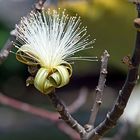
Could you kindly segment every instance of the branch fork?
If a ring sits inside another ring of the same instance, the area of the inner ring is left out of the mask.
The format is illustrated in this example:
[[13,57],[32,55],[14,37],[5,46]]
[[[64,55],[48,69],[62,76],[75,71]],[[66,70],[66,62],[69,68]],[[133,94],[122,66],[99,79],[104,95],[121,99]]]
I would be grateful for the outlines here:
[[[101,58],[101,67],[99,79],[97,88],[96,89],[95,101],[93,103],[89,120],[87,124],[83,127],[78,121],[74,119],[70,113],[68,111],[63,103],[59,98],[54,92],[48,95],[52,103],[60,115],[63,120],[80,135],[81,139],[82,140],[99,140],[105,133],[116,125],[119,118],[123,113],[133,89],[137,82],[138,78],[138,73],[140,61],[140,29],[139,31],[140,25],[140,7],[139,3],[136,3],[138,12],[138,18],[134,20],[134,24],[137,29],[137,35],[135,47],[132,57],[132,58],[125,57],[127,58],[124,61],[125,64],[127,64],[129,69],[126,80],[122,88],[119,92],[119,94],[114,105],[111,110],[107,113],[106,117],[100,124],[95,127],[95,123],[101,104],[102,104],[103,92],[105,85],[107,72],[107,68],[109,55],[107,51],[105,50]],[[9,53],[12,48],[12,44],[11,39],[13,40],[14,39],[10,37],[3,48],[0,52],[0,64],[2,64],[4,60],[8,57]],[[38,1],[35,5],[34,10],[39,11],[41,10],[46,0],[38,0]],[[14,104],[13,107],[18,108]],[[11,36],[15,38],[14,34]],[[21,107],[20,109],[23,110],[23,109]],[[24,110],[24,111],[28,111],[26,110]],[[1,102],[2,104],[2,99]],[[3,103],[4,105],[4,100]]]

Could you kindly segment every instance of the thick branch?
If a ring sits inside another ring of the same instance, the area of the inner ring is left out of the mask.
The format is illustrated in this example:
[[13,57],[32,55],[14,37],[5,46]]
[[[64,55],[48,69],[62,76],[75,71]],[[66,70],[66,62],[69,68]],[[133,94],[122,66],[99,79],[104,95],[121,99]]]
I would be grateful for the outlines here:
[[99,109],[102,103],[103,93],[104,88],[106,80],[107,70],[108,59],[109,55],[107,51],[105,50],[102,57],[101,58],[101,66],[100,75],[97,88],[96,89],[95,101],[91,110],[91,115],[89,121],[88,125],[89,123],[89,125],[93,125],[94,128],[94,125]]
[[56,95],[55,93],[52,93],[48,94],[48,95],[52,103],[61,116],[61,120],[62,119],[72,128],[78,132],[81,136],[85,135],[86,132],[84,128],[72,117],[66,109],[66,108],[62,102]]
[[[115,126],[117,122],[121,115],[122,115],[127,103],[130,96],[134,87],[137,82],[138,78],[138,70],[140,62],[140,32],[138,31],[137,33],[135,49],[134,50],[133,55],[131,59],[131,66],[129,68],[129,72],[128,72],[126,80],[122,88],[119,93],[118,97],[111,111],[109,112],[108,113],[104,121],[98,126],[95,129],[88,133],[88,137],[87,135],[86,139],[93,140],[100,140],[98,139],[102,136],[109,130]],[[140,13],[139,12],[138,17],[140,17]]]

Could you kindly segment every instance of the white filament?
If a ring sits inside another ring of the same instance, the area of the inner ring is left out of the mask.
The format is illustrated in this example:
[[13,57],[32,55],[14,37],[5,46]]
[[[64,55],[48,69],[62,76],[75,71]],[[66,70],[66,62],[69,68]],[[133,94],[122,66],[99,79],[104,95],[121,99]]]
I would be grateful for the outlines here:
[[[53,11],[49,10],[45,11],[44,9],[41,14],[40,12],[36,13],[32,11],[27,17],[22,18],[20,24],[16,26],[17,32],[17,40],[22,44],[28,44],[33,51],[35,52],[38,57],[40,61],[40,65],[44,66],[48,68],[52,68],[60,64],[64,61],[79,60],[95,60],[95,57],[73,57],[74,54],[78,52],[86,49],[90,49],[89,45],[93,44],[95,40],[91,41],[87,41],[89,40],[89,36],[87,34],[86,27],[81,27],[81,22],[80,17],[75,16],[71,17],[65,14],[65,10],[62,12],[54,10]],[[19,48],[18,45],[15,47]]]

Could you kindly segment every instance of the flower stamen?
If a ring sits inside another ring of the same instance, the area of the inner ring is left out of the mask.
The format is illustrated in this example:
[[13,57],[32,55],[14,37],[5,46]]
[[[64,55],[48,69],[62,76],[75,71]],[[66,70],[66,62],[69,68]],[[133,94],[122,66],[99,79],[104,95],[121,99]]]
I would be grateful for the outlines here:
[[46,94],[50,92],[55,88],[59,88],[67,84],[72,74],[72,69],[71,65],[72,61],[79,60],[93,61],[97,61],[97,57],[87,57],[89,56],[83,57],[74,57],[73,55],[78,52],[84,50],[93,48],[92,44],[96,41],[89,41],[89,35],[87,35],[87,27],[81,27],[81,18],[76,15],[71,17],[66,14],[65,10],[61,12],[61,10],[49,10],[51,9],[45,10],[43,7],[42,12],[37,12],[31,11],[30,14],[26,17],[21,18],[19,25],[16,25],[16,39],[19,44],[15,43],[15,48],[17,48],[16,56],[19,61],[28,65],[40,65],[40,68],[37,73],[34,80],[34,86],[40,91]]

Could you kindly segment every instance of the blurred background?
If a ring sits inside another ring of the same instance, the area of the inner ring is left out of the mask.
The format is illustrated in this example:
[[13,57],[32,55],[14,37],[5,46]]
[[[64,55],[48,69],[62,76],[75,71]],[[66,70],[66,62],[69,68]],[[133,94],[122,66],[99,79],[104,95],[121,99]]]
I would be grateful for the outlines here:
[[[135,38],[136,32],[133,26],[133,21],[137,14],[134,5],[125,0],[47,0],[47,6],[49,7],[67,9],[67,13],[71,15],[77,14],[81,16],[83,25],[88,27],[88,32],[91,36],[91,39],[97,39],[94,45],[94,49],[85,51],[85,56],[86,54],[100,58],[104,50],[108,51],[110,55],[108,70],[108,73],[102,108],[98,115],[97,124],[102,120],[103,120],[107,112],[112,106],[119,90],[124,82],[127,71],[127,67],[121,61],[124,56],[131,55],[135,42]],[[33,115],[12,108],[1,104],[0,107],[0,140],[26,140],[39,140],[37,139],[44,140],[49,139],[54,140],[59,139],[70,140],[69,136],[60,131],[54,124],[49,121]],[[29,75],[26,66],[17,61],[14,54],[10,54],[8,58],[0,67],[0,92],[9,97],[28,103],[32,105],[50,110],[55,111],[47,97],[41,94],[33,87],[26,87],[25,82]],[[77,98],[81,88],[86,87],[88,90],[88,95],[86,103],[76,112],[72,115],[82,124],[85,124],[88,120],[90,114],[90,110],[93,102],[93,97],[94,91],[98,83],[99,72],[100,68],[100,62],[87,62],[81,61],[75,63],[73,66],[73,75],[69,84],[63,88],[56,90],[57,94],[69,105]],[[15,28],[15,24],[19,22],[21,16],[25,16],[30,11],[35,0],[0,0],[0,48],[2,48],[9,36],[10,31]],[[138,124],[134,129],[130,130],[129,134],[126,139],[129,140],[135,139],[136,140],[140,138],[140,127]],[[107,135],[112,136],[116,133],[123,123],[123,118],[121,123]],[[136,88],[136,98],[138,98],[139,87]],[[131,115],[135,117],[132,111]],[[131,104],[132,110],[134,109]],[[138,106],[134,107],[138,109]]]

